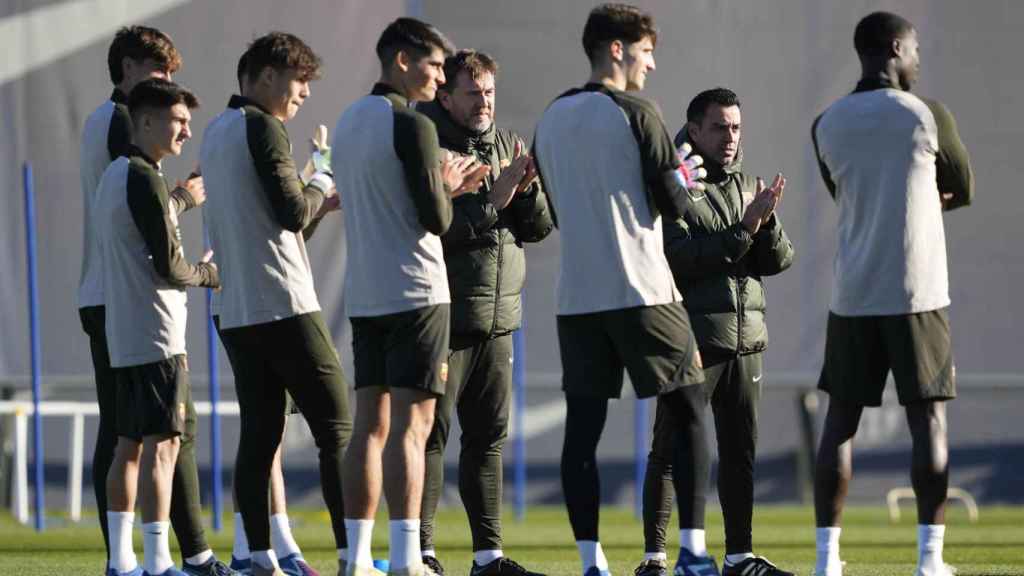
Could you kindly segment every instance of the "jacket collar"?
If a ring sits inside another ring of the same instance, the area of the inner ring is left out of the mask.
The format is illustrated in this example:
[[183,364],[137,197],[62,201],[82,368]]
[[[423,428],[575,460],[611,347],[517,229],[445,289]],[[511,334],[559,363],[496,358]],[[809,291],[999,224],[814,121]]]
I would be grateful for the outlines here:
[[374,85],[370,93],[372,95],[385,97],[393,103],[393,105],[401,107],[409,107],[410,105],[408,98],[392,86],[386,83],[380,82],[374,83]]
[[430,118],[434,123],[437,129],[439,138],[444,147],[449,148],[465,153],[476,151],[486,153],[495,145],[496,131],[493,121],[489,128],[484,133],[476,133],[456,123],[446,109],[436,100],[417,105],[416,109]]
[[158,171],[161,169],[160,164],[152,159],[136,145],[132,144],[129,149],[128,153],[128,157],[138,157],[145,161],[149,165]]
[[114,88],[114,89],[110,97],[110,100],[117,104],[128,105],[128,98],[126,94],[118,88]]
[[235,94],[230,97],[228,104],[228,108],[233,109],[239,109],[243,107],[250,106],[254,107],[269,115],[274,116],[258,103],[251,99],[240,95]]
[[903,90],[900,86],[888,78],[882,77],[864,77],[857,84],[854,93],[883,89],[888,89]]

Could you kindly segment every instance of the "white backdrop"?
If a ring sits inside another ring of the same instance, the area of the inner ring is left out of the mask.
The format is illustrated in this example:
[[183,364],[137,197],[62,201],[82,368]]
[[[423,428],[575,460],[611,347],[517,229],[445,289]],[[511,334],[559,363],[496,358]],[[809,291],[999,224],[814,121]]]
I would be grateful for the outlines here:
[[[770,374],[813,374],[819,369],[830,284],[836,214],[813,163],[809,137],[810,122],[829,102],[851,90],[860,72],[851,43],[855,21],[874,9],[892,9],[909,18],[920,30],[922,66],[920,93],[943,101],[956,116],[977,175],[977,205],[946,216],[953,304],[951,314],[959,373],[983,378],[1022,372],[1016,352],[1021,311],[1017,287],[1024,283],[1017,228],[1024,219],[1020,166],[1015,145],[1024,131],[1019,56],[1023,51],[1024,2],[1001,2],[817,0],[755,1],[726,0],[640,1],[655,15],[661,32],[656,54],[658,69],[649,77],[646,95],[660,103],[672,133],[683,123],[685,106],[698,91],[719,85],[735,90],[743,102],[745,167],[762,176],[783,170],[790,182],[780,213],[798,253],[793,270],[768,281],[770,345],[766,360]],[[312,86],[312,97],[290,126],[297,156],[304,162],[304,140],[318,122],[332,127],[339,111],[370,88],[378,71],[372,48],[381,29],[394,16],[412,11],[441,27],[458,45],[486,50],[503,66],[498,85],[498,122],[516,128],[528,139],[544,106],[561,91],[586,80],[587,69],[579,38],[591,2],[528,0],[483,3],[465,0],[272,2],[159,0],[5,0],[0,8],[0,183],[0,376],[0,380],[20,380],[29,370],[20,163],[31,159],[36,167],[44,368],[48,384],[90,373],[87,342],[78,325],[75,297],[81,249],[81,197],[77,176],[79,131],[86,115],[110,94],[104,56],[116,26],[141,21],[171,33],[186,62],[176,79],[196,90],[205,105],[195,116],[195,138],[235,89],[234,66],[247,41],[270,29],[284,29],[306,38],[325,59],[325,78]],[[528,250],[528,367],[533,385],[556,386],[559,371],[553,301],[558,239],[557,235]],[[344,245],[339,217],[321,227],[311,245],[319,294],[340,351],[348,359],[347,325],[340,311]],[[202,292],[192,292],[189,340],[195,379],[201,382],[205,364]],[[200,217],[185,215],[183,229],[190,258],[200,255]],[[167,161],[166,172],[172,178],[187,172],[195,161],[199,141],[191,142],[182,158]]]

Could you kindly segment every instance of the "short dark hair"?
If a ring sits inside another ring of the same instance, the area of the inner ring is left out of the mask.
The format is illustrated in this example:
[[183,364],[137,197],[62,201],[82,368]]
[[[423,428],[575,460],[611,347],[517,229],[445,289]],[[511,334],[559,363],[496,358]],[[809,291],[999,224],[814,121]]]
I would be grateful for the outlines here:
[[139,83],[133,88],[128,98],[128,106],[130,114],[134,121],[143,110],[150,109],[167,109],[179,104],[183,104],[191,110],[199,107],[199,100],[193,93],[184,87],[174,82],[159,78],[150,78]]
[[457,77],[460,72],[467,72],[472,79],[477,79],[488,73],[497,76],[498,64],[492,57],[485,53],[467,49],[463,49],[445,59],[444,68],[446,80],[439,88],[450,93],[455,87]]
[[582,41],[584,50],[589,60],[593,62],[599,48],[615,40],[620,40],[626,43],[633,43],[638,42],[645,38],[650,38],[652,43],[656,45],[658,33],[651,15],[634,6],[623,4],[610,4],[601,5],[593,9],[590,13],[584,28]]
[[143,26],[122,27],[118,30],[108,50],[108,65],[109,73],[112,83],[119,84],[124,78],[122,62],[125,57],[138,62],[150,59],[160,64],[171,74],[180,69],[182,62],[180,54],[174,45],[170,37],[157,29]]
[[710,105],[715,104],[723,107],[740,106],[740,102],[737,95],[732,91],[726,88],[720,87],[703,91],[693,98],[689,104],[686,111],[687,121],[696,124],[700,124],[705,116]]
[[239,86],[240,92],[243,88],[244,80],[246,76],[247,61],[246,54],[248,53],[243,53],[238,62],[236,69],[236,75]]
[[412,57],[421,57],[428,54],[435,48],[442,50],[445,56],[451,56],[455,51],[454,45],[434,26],[414,18],[406,17],[401,17],[389,24],[382,33],[376,45],[376,53],[383,67],[387,67],[398,52],[403,50],[409,52]]
[[854,46],[856,51],[861,58],[883,55],[889,50],[894,40],[902,37],[914,29],[910,22],[897,14],[879,11],[867,15],[857,24],[854,35]]
[[287,70],[295,70],[300,80],[307,81],[318,80],[321,76],[321,58],[302,40],[293,34],[277,31],[273,31],[253,41],[242,56],[240,60],[240,68],[243,60],[245,75],[254,80],[265,68],[270,67],[280,71]]

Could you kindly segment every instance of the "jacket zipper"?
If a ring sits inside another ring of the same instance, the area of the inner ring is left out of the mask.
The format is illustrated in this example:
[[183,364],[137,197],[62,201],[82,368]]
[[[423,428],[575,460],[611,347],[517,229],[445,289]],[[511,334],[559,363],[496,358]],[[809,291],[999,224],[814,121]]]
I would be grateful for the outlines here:
[[500,229],[495,230],[497,238],[497,261],[496,280],[494,306],[492,321],[492,325],[489,336],[493,336],[496,330],[501,294],[501,278],[503,254],[504,243],[502,240],[502,235]]
[[[737,329],[737,337],[736,352],[737,356],[741,354],[742,344],[743,316],[743,295],[744,285],[741,279],[740,274],[739,263],[736,262],[734,276],[736,285]],[[742,222],[743,213],[744,209],[742,188],[737,178],[731,178],[736,187],[739,198],[739,218],[738,222]]]

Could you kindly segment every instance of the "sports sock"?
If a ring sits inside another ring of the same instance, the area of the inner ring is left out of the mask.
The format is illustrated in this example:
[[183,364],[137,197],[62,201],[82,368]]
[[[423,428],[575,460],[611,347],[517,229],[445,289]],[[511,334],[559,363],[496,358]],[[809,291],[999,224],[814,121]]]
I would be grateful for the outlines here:
[[591,568],[596,566],[600,571],[608,571],[608,564],[599,541],[577,541],[577,545],[579,552],[584,573]]
[[704,529],[680,529],[679,534],[679,538],[680,546],[686,549],[695,556],[700,557],[706,557],[708,553],[706,546],[706,538]]
[[292,534],[288,517],[286,513],[270,515],[271,543],[277,557],[281,558],[292,555],[297,555],[301,557],[301,551]]
[[111,512],[106,512],[109,535],[110,554],[109,567],[120,573],[133,571],[138,565],[136,556],[133,549],[132,533],[135,512]]
[[142,526],[144,549],[144,565],[145,571],[152,575],[161,574],[173,565],[173,560],[170,554],[169,545],[169,531],[170,525],[169,521],[145,523]]
[[945,525],[918,525],[918,542],[919,556],[918,567],[922,573],[929,574],[939,574],[943,566],[943,547],[944,541]]
[[373,560],[371,550],[371,544],[374,520],[370,519],[345,519],[346,534],[349,547],[349,565],[363,567],[373,567]]
[[251,559],[253,563],[255,563],[265,569],[275,568],[279,567],[276,555],[274,551],[271,548],[270,550],[258,551],[252,551]]
[[495,550],[483,550],[474,552],[474,563],[479,566],[484,566],[491,563],[499,558],[503,557],[503,551],[499,549]]
[[395,571],[404,569],[412,565],[421,563],[420,544],[419,540],[420,530],[420,519],[408,519],[390,520],[389,525],[389,556],[390,570]]
[[749,558],[753,558],[754,554],[751,552],[743,552],[745,553],[727,554],[724,560],[725,564],[730,565],[734,565],[739,563]]
[[213,553],[211,549],[206,549],[206,550],[195,555],[187,558],[183,561],[187,564],[194,566],[200,566],[204,564],[213,557]]
[[427,549],[421,551],[421,556],[427,556],[436,558],[436,551],[433,549]]
[[841,574],[841,564],[839,554],[839,541],[841,528],[837,526],[835,527],[818,527],[816,530],[816,562],[814,572],[815,576],[835,576]]
[[654,559],[663,561],[667,562],[667,556],[666,552],[646,552],[644,555],[644,561]]
[[245,531],[241,513],[236,512],[234,515],[234,540],[232,556],[237,559],[242,560],[250,559],[251,555]]

